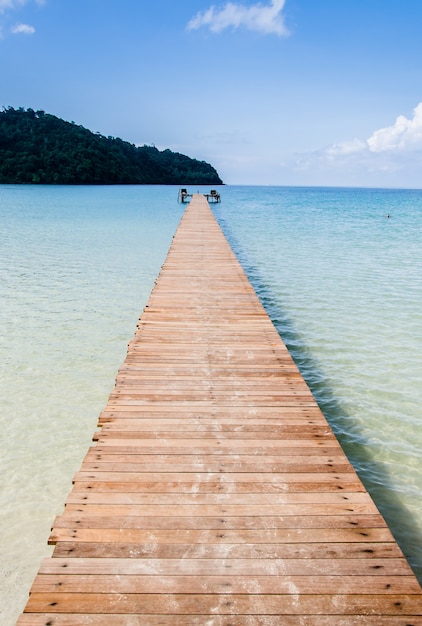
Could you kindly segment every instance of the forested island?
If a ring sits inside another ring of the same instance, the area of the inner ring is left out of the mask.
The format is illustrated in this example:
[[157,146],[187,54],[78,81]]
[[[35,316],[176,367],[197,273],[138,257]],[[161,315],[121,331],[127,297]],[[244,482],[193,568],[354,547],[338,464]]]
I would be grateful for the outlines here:
[[140,184],[217,185],[223,183],[217,172],[210,164],[167,149],[162,151],[153,146],[137,146],[118,138],[104,136],[40,110],[6,107],[0,113],[0,183],[65,184]]

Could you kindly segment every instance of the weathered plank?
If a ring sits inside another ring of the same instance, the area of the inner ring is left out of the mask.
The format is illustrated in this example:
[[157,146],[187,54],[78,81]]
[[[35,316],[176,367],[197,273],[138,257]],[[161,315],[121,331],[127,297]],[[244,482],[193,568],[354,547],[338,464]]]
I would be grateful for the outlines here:
[[279,616],[311,614],[316,615],[377,615],[417,616],[420,612],[420,600],[417,594],[352,594],[348,595],[332,594],[316,595],[296,593],[296,589],[288,594],[261,594],[257,584],[251,588],[258,591],[242,594],[204,594],[140,593],[124,594],[116,593],[65,593],[61,592],[43,593],[33,592],[28,601],[27,612],[35,612],[74,613],[77,625],[78,614],[91,613],[103,614],[116,613],[128,615],[135,614],[177,615],[183,624],[183,616],[199,614],[206,615],[275,615]]
[[[136,626],[180,626],[181,620],[179,615],[152,615],[143,613],[132,613],[128,622],[128,615],[107,614],[106,623],[104,614],[78,614],[75,620],[75,614],[46,613],[42,614],[33,613],[23,615],[19,622],[20,626],[103,626]],[[299,620],[298,615],[282,615],[283,626],[315,626],[422,626],[422,618],[417,616],[412,617],[396,615],[392,616],[385,615],[380,617],[379,613],[374,616],[356,613],[352,615],[301,615]],[[183,626],[242,626],[280,626],[280,615],[255,616],[242,614],[229,616],[204,614],[196,614],[194,615],[183,615]]]

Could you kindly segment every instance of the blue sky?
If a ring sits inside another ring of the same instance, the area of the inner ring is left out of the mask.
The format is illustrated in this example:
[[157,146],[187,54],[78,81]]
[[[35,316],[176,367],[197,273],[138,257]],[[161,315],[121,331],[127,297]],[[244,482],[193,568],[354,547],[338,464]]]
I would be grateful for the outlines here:
[[105,135],[118,136],[135,144],[155,144],[159,149],[168,148],[214,164],[226,184],[324,185],[422,187],[422,0],[222,0],[0,0],[0,106],[29,107],[41,109]]

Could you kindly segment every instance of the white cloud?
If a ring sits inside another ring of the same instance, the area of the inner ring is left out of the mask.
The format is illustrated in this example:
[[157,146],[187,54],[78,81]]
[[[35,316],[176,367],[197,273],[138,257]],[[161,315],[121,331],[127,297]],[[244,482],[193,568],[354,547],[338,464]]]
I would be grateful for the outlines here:
[[419,153],[422,157],[422,102],[416,106],[413,112],[413,117],[409,119],[403,115],[398,116],[394,124],[374,131],[370,137],[365,140],[357,139],[346,141],[331,145],[316,153],[319,160],[337,161],[341,164],[351,160],[371,163],[373,167],[383,169],[390,167],[396,169],[406,162],[406,157],[414,157]]
[[6,10],[17,9],[23,6],[29,2],[34,1],[37,5],[41,6],[45,4],[47,0],[0,0],[0,13],[4,13]]
[[[15,4],[19,4],[15,1],[17,0],[0,0],[0,12],[2,12],[6,10],[7,9],[13,8],[17,5]],[[20,0],[19,2],[20,6],[22,3]]]
[[398,116],[394,125],[376,130],[366,142],[370,151],[376,153],[390,151],[403,151],[415,149],[422,149],[422,102],[417,105],[414,111],[413,119],[409,119],[402,115]]
[[6,31],[7,33],[18,34],[31,35],[35,33],[35,29],[33,26],[23,23],[19,23],[12,27],[8,26],[7,23],[10,19],[8,13],[22,8],[26,5],[32,2],[39,6],[44,6],[48,0],[0,0],[0,40],[4,38]]
[[29,35],[35,33],[35,28],[29,25],[21,23],[12,28],[11,31],[14,34],[24,34]]
[[280,166],[294,180],[299,176],[300,184],[338,184],[352,185],[361,184],[379,186],[403,186],[420,187],[420,173],[422,166],[422,101],[416,107],[409,118],[403,115],[398,116],[393,125],[377,129],[366,139],[356,138],[352,140],[340,142],[312,152],[296,154]]
[[229,27],[236,29],[242,26],[250,30],[260,32],[266,34],[275,34],[281,36],[287,36],[289,33],[284,23],[282,11],[286,0],[271,0],[270,5],[264,5],[261,3],[257,3],[250,6],[229,2],[225,6],[220,9],[216,9],[213,5],[207,10],[199,13],[189,21],[187,28],[191,31],[205,26],[210,28],[211,32],[218,33]]
[[341,142],[337,144],[334,144],[326,148],[325,148],[324,152],[327,157],[335,158],[341,156],[345,156],[355,154],[360,152],[366,148],[366,142],[362,140],[358,139],[353,139],[355,140]]

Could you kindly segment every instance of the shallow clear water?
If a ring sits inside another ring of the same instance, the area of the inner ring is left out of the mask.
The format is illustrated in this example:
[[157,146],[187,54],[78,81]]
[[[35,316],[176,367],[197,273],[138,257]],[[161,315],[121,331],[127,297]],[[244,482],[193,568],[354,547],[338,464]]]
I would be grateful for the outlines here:
[[[167,252],[184,207],[176,203],[177,187],[58,187],[0,186],[1,245],[0,250],[0,394],[1,398],[0,431],[2,437],[0,511],[1,543],[0,566],[0,623],[12,626],[26,601],[28,590],[43,557],[51,553],[46,543],[55,514],[60,513],[74,474],[79,468],[96,428],[96,421],[113,386],[114,377]],[[221,204],[212,206],[218,220],[337,435],[391,527],[416,572],[422,577],[422,518],[421,407],[422,297],[422,191],[248,187],[223,187]]]

